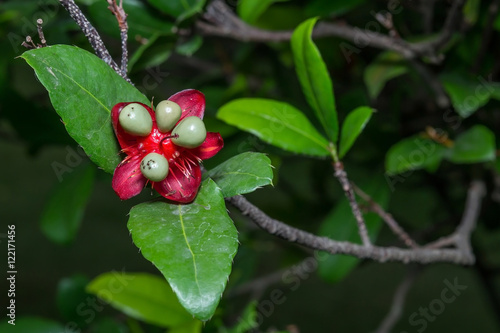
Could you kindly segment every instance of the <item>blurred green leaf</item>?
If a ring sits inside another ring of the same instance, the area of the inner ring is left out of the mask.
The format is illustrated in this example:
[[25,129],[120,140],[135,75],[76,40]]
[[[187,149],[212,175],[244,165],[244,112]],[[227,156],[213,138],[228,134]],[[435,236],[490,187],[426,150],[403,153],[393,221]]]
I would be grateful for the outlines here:
[[65,332],[65,327],[61,324],[55,321],[39,317],[22,317],[18,316],[15,320],[15,325],[11,325],[6,321],[11,319],[6,317],[0,324],[0,332],[5,333],[18,333],[22,332],[31,333],[58,333]]
[[338,0],[334,1],[330,0],[311,0],[307,2],[306,12],[308,16],[336,17],[347,13],[356,7],[357,7],[366,2],[366,0]]
[[486,127],[482,125],[476,125],[471,128],[456,138],[454,145],[446,156],[451,162],[459,164],[476,163],[496,160],[496,146],[494,133]]
[[240,0],[237,4],[237,12],[241,19],[246,22],[250,24],[255,23],[258,18],[265,12],[268,7],[274,3],[279,2],[290,1],[288,0]]
[[437,168],[444,155],[446,148],[439,144],[427,138],[425,138],[419,135],[416,135],[402,140],[392,146],[387,153],[385,161],[386,172],[389,174],[397,174],[412,170],[422,169],[428,167]]
[[200,13],[205,3],[205,0],[148,0],[149,3],[157,8],[163,12],[175,18],[177,23],[181,22],[197,13]]
[[476,80],[468,79],[458,73],[454,72],[441,75],[441,80],[447,93],[449,94],[453,106],[459,115],[464,118],[468,117],[488,102],[492,94],[495,90],[495,86],[485,80],[484,78],[480,77]]
[[478,19],[480,7],[481,0],[467,0],[462,10],[464,18],[466,23],[470,25],[474,25]]
[[252,301],[247,305],[240,318],[237,324],[233,327],[229,329],[221,328],[220,333],[243,333],[250,332],[254,329],[258,327],[257,318],[257,301]]
[[115,308],[129,316],[149,323],[163,327],[174,327],[184,325],[193,321],[192,317],[181,305],[167,282],[162,278],[151,274],[143,273],[134,273],[112,272],[102,274],[97,277],[88,284],[87,291],[106,301]]
[[237,250],[238,245],[237,232],[232,221],[228,216],[222,192],[210,178],[203,182],[199,193],[194,202],[190,204],[172,204],[162,201],[139,204],[131,209],[128,227],[134,242],[139,248],[146,259],[150,260],[162,273],[169,282],[173,290],[186,310],[200,320],[207,320],[211,318],[216,308],[226,284],[232,265],[232,260]]
[[[148,38],[156,34],[165,35],[173,35],[174,28],[174,24],[165,17],[157,14],[159,13],[142,1],[138,0],[123,0],[123,8],[127,14],[128,32],[129,39],[133,40],[137,37],[141,37]],[[103,31],[109,35],[119,39],[120,37],[120,31],[117,20],[112,15],[108,8],[109,4],[105,1],[97,1],[89,7],[90,16],[94,20],[99,31]]]
[[252,98],[243,98],[234,100],[222,106],[217,113],[218,118],[230,124],[255,135],[262,140],[285,150],[296,153],[314,156],[327,156],[330,154],[328,146],[328,141],[320,134],[316,130],[305,116],[298,110],[289,104],[272,100]]
[[201,47],[203,42],[203,38],[198,35],[196,35],[181,44],[176,46],[176,52],[180,54],[185,56],[190,57]]
[[373,61],[367,66],[364,72],[364,81],[371,99],[376,99],[388,81],[404,74],[409,70],[404,62],[403,56],[395,52],[387,51],[382,53]]
[[339,158],[342,158],[349,150],[370,119],[373,113],[373,109],[366,106],[362,106],[355,109],[348,114],[342,125],[341,136],[339,150]]
[[42,213],[40,225],[42,231],[47,238],[56,243],[63,245],[67,245],[73,241],[81,224],[86,206],[93,188],[95,173],[95,167],[92,165],[85,165],[71,171],[56,187],[47,202]]
[[80,304],[85,303],[89,294],[85,292],[86,285],[90,282],[88,278],[80,274],[76,274],[72,276],[64,278],[59,282],[57,287],[56,302],[59,313],[61,314],[64,320],[74,322],[83,329],[86,325],[85,319],[89,319],[76,311]]
[[112,173],[120,161],[118,145],[112,127],[110,119],[111,107],[120,102],[130,102],[135,101],[149,104],[148,99],[134,87],[123,79],[98,57],[86,51],[73,46],[55,45],[25,52],[22,56],[34,70],[41,83],[47,89],[53,106],[62,119],[68,132],[86,152],[90,159],[107,172]]
[[208,171],[207,175],[215,181],[222,191],[224,197],[231,197],[240,194],[250,193],[259,188],[266,185],[272,184],[273,173],[271,161],[265,154],[252,152],[246,152],[232,157],[216,167]]
[[496,170],[496,172],[500,174],[500,158],[498,155],[497,158],[496,158],[494,166]]
[[[357,243],[361,242],[356,221],[354,217],[348,201],[342,197],[342,201],[334,207],[325,219],[320,227],[319,234],[340,241],[347,241]],[[343,255],[328,255],[328,257],[319,260],[319,275],[325,280],[331,283],[338,282],[348,275],[359,263],[360,259],[351,256]],[[357,184],[376,202],[384,209],[387,207],[389,199],[389,188],[383,178],[375,178],[366,183]],[[369,235],[371,240],[375,240],[382,224],[381,219],[376,213],[370,212],[363,214]]]
[[325,64],[318,49],[311,38],[312,30],[318,18],[314,18],[306,21],[297,27],[294,32],[291,39],[291,43],[297,75],[298,75],[303,91],[309,104],[313,109],[317,117],[323,126],[328,136],[333,143],[336,143],[338,139],[338,123],[332,82]]
[[495,20],[493,25],[496,30],[499,31],[500,31],[500,17],[498,14]]

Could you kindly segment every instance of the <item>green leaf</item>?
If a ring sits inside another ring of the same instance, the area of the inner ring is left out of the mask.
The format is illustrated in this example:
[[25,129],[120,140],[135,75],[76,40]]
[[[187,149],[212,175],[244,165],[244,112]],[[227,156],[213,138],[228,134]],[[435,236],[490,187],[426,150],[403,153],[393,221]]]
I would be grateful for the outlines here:
[[58,184],[49,198],[44,208],[41,219],[41,229],[47,238],[56,243],[63,245],[71,243],[74,239],[81,223],[87,203],[93,188],[95,173],[95,167],[92,165],[85,165],[74,170],[68,175]]
[[456,73],[447,73],[440,78],[446,91],[450,97],[453,106],[459,115],[465,118],[467,118],[488,102],[491,97],[493,89],[486,80],[482,80],[474,81],[463,77],[463,76]]
[[283,2],[289,0],[240,0],[237,4],[237,12],[241,19],[246,22],[250,24],[255,23],[258,18],[264,13],[269,6],[276,2]]
[[272,184],[273,173],[271,161],[265,154],[252,152],[246,152],[232,157],[216,167],[208,171],[208,176],[215,181],[222,191],[224,197],[231,197],[240,194],[250,193],[259,188],[266,185]]
[[494,167],[496,171],[496,172],[500,174],[500,157],[497,156],[496,161],[495,159]]
[[315,112],[331,141],[336,144],[338,137],[338,123],[332,84],[327,68],[318,49],[310,37],[317,18],[312,18],[299,25],[295,30],[291,39],[291,43],[297,75],[298,75],[302,88],[308,102]]
[[[156,34],[167,36],[174,34],[174,23],[168,20],[163,16],[158,14],[149,6],[141,0],[123,0],[123,8],[127,14],[128,32],[129,40],[133,40],[137,37],[148,38]],[[92,20],[94,20],[99,31],[103,31],[109,35],[120,39],[120,29],[116,20],[113,20],[106,1],[99,0],[89,6],[89,10]]]
[[408,71],[408,69],[404,62],[404,58],[399,53],[388,51],[382,53],[372,62],[367,66],[364,72],[364,81],[371,99],[376,99],[388,81],[404,74]]
[[75,311],[75,310],[81,303],[85,303],[87,299],[90,295],[85,292],[85,288],[89,281],[88,277],[78,274],[72,275],[74,276],[64,278],[59,282],[57,287],[56,302],[58,310],[65,322],[71,321],[76,323],[80,328],[84,328],[87,324],[84,320],[88,319]]
[[[336,205],[324,220],[319,231],[320,235],[329,237],[336,240],[357,243],[361,242],[356,221],[349,204],[347,200],[343,199],[340,203]],[[328,255],[325,259],[319,259],[319,275],[328,282],[333,283],[340,281],[352,271],[358,264],[360,260],[354,257],[345,255]],[[389,197],[389,189],[383,178],[375,178],[363,186],[363,182],[359,184],[372,198],[376,202],[383,208],[387,208]],[[370,238],[374,242],[382,225],[380,217],[376,213],[370,212],[363,214]],[[324,256],[319,257],[324,258]]]
[[39,317],[16,317],[15,321],[13,321],[16,325],[9,324],[7,320],[12,320],[7,316],[0,324],[0,332],[5,333],[17,333],[21,332],[38,333],[56,333],[65,332],[65,327],[61,324],[52,320],[47,319]]
[[192,317],[181,305],[167,282],[162,278],[151,274],[141,273],[110,272],[99,275],[87,285],[87,292],[91,293],[104,300],[117,309],[129,316],[149,323],[163,327],[174,327],[187,324],[193,321]]
[[412,170],[415,170],[429,167],[433,169],[437,168],[444,155],[446,148],[439,144],[427,138],[425,138],[419,135],[417,135],[401,140],[390,148],[386,155],[385,164],[387,174],[397,174]]
[[372,108],[365,106],[361,106],[350,112],[344,121],[342,125],[341,138],[340,142],[339,157],[342,158],[349,150],[370,119],[372,115],[374,110]]
[[462,11],[464,16],[465,22],[469,25],[474,25],[476,22],[478,18],[480,7],[480,0],[467,0],[464,6]]
[[193,36],[193,37],[181,44],[176,46],[176,52],[180,54],[185,56],[190,57],[201,47],[203,42],[203,38],[198,35]]
[[222,192],[210,178],[203,182],[198,195],[193,203],[181,205],[159,202],[143,203],[132,208],[129,219],[128,226],[134,242],[139,248],[146,259],[150,260],[162,273],[168,281],[179,300],[186,310],[200,320],[207,320],[211,318],[218,304],[231,270],[233,257],[236,253],[238,244],[237,233],[232,221],[228,216]]
[[70,136],[83,148],[91,160],[107,172],[112,173],[121,160],[118,154],[119,148],[111,124],[110,115],[111,107],[120,102],[131,102],[135,101],[149,104],[148,99],[134,87],[122,78],[100,59],[91,53],[73,46],[55,45],[25,52],[22,56],[34,70],[39,80],[49,93],[52,104],[56,111],[62,119]]
[[477,163],[496,160],[496,146],[494,133],[486,127],[482,125],[476,125],[471,128],[457,137],[452,148],[447,155],[447,159],[454,163],[460,164]]
[[296,153],[314,156],[326,156],[331,155],[328,146],[328,141],[320,134],[316,130],[302,112],[290,105],[286,103],[266,99],[248,98],[243,98],[234,100],[222,106],[217,113],[217,117],[227,123],[249,132],[255,135],[264,141],[283,149],[289,151]]
[[197,13],[201,12],[205,3],[205,0],[148,0],[149,3],[165,13],[176,18],[176,22],[179,23]]

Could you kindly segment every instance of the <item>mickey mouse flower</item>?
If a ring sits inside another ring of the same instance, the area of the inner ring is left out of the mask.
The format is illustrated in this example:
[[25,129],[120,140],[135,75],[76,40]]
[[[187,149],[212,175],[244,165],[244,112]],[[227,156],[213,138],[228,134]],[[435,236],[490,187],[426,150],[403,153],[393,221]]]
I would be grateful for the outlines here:
[[120,103],[114,106],[111,113],[113,127],[123,152],[127,155],[114,171],[112,186],[122,201],[128,199],[140,193],[147,183],[151,181],[151,186],[160,194],[167,199],[182,203],[187,203],[194,200],[201,182],[200,162],[213,156],[223,148],[223,140],[219,133],[206,132],[205,126],[202,120],[205,107],[205,99],[202,93],[193,89],[188,89],[175,94],[168,99],[159,103],[155,110],[141,103]]

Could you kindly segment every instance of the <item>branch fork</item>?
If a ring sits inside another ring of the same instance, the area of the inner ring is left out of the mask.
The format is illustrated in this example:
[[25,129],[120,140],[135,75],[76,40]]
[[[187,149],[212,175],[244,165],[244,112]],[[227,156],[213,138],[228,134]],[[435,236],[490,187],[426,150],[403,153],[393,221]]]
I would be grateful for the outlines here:
[[[373,245],[367,246],[342,241],[338,241],[325,237],[318,236],[297,228],[292,227],[267,215],[240,195],[225,199],[231,204],[241,211],[243,215],[247,216],[256,224],[267,232],[290,242],[296,243],[315,250],[325,251],[331,254],[342,254],[351,255],[362,259],[366,258],[381,262],[396,261],[407,263],[417,263],[426,264],[440,262],[468,265],[474,264],[475,260],[470,243],[470,238],[480,212],[481,203],[486,191],[484,182],[476,180],[472,182],[468,192],[463,216],[459,225],[453,234],[420,248],[405,232],[395,232],[401,239],[406,239],[405,243],[412,247],[408,249],[395,247],[381,247]],[[381,216],[386,222],[390,215],[384,212]],[[455,248],[445,248],[450,245],[455,245]],[[394,225],[390,228],[394,231]]]

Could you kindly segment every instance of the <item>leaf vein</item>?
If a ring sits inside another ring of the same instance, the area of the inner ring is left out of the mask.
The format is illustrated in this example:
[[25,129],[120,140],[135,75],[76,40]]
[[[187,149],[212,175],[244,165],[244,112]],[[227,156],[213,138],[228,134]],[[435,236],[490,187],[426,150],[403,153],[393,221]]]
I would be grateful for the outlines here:
[[[70,76],[66,74],[57,68],[54,67],[53,69],[58,72],[60,73],[79,87],[90,96],[94,99],[109,113],[111,112],[98,98],[83,86],[73,78]],[[41,62],[43,62],[46,66],[50,67],[50,64],[45,60],[47,59],[42,59]]]
[[201,291],[198,279],[198,275],[196,262],[196,258],[194,252],[193,252],[186,235],[184,222],[181,209],[181,205],[178,205],[179,217],[184,238],[189,251],[190,252],[193,259],[194,275],[196,285],[198,289],[198,294],[201,295]]
[[216,175],[220,176],[229,175],[231,174],[240,175],[245,175],[257,178],[258,179],[271,180],[271,178],[267,177],[262,177],[255,174],[253,174],[245,172],[231,171],[227,171],[229,172],[219,173]]

